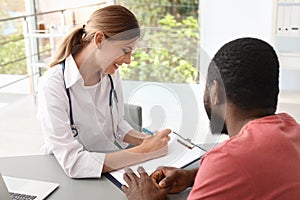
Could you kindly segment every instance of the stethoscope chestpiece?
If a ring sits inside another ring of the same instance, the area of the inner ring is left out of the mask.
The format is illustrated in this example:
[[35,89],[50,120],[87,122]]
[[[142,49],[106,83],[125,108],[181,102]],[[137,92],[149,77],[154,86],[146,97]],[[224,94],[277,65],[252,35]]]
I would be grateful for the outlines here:
[[73,135],[73,137],[76,137],[78,135],[78,131],[74,123],[73,125],[72,123],[71,128]]

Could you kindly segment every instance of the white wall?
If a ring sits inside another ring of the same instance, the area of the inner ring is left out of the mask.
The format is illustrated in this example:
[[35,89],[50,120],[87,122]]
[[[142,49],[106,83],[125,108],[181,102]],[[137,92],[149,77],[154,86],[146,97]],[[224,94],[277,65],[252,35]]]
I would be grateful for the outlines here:
[[273,0],[200,0],[200,18],[201,46],[211,58],[221,46],[227,42],[240,37],[254,37],[262,39],[272,44],[273,44]]

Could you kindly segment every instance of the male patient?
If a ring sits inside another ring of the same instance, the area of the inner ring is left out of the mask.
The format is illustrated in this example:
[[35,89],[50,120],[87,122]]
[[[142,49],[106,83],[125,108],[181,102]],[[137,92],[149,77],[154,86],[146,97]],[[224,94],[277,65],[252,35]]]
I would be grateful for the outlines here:
[[259,199],[268,200],[272,199],[281,200],[300,200],[300,126],[292,117],[285,113],[275,114],[279,89],[278,85],[279,73],[279,63],[275,52],[271,46],[262,40],[251,38],[242,38],[227,43],[217,52],[209,66],[204,100],[205,106],[210,122],[212,133],[222,132],[228,134],[230,138],[209,152],[201,159],[199,169],[187,170],[165,167],[159,168],[149,177],[142,167],[138,169],[139,177],[129,169],[124,175],[124,179],[129,186],[121,186],[129,200],[152,200],[165,199],[168,193],[176,193],[193,186],[188,199],[208,199],[221,200]]

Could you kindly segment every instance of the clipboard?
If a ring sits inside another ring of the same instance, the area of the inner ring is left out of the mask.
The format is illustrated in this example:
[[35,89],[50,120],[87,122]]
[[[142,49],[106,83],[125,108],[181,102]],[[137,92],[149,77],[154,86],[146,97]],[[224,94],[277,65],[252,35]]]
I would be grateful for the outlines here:
[[[175,132],[173,132],[169,135],[170,138],[168,150],[168,154],[165,156],[150,160],[135,165],[129,166],[136,173],[139,166],[143,166],[145,170],[149,175],[156,170],[159,166],[169,166],[179,168],[184,168],[193,163],[199,160],[207,151],[202,148],[192,143],[190,139],[187,139]],[[113,183],[120,189],[123,184],[127,183],[123,180],[124,168],[108,173],[105,173],[104,176]]]

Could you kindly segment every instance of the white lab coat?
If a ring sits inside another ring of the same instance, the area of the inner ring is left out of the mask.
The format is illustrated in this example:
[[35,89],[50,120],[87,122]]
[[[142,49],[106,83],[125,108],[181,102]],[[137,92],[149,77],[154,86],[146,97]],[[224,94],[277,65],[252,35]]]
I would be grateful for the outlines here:
[[[62,69],[62,65],[59,64],[47,70],[47,71],[41,79],[39,86],[38,97],[38,117],[40,118],[44,135],[44,144],[42,151],[48,154],[53,153],[67,175],[74,178],[91,177],[101,177],[105,156],[105,152],[109,152],[119,150],[114,144],[115,138],[113,134],[112,123],[112,119],[109,106],[109,94],[111,87],[109,79],[107,75],[101,75],[101,79],[99,83],[93,86],[84,86],[84,82],[80,73],[72,56],[68,56],[65,62],[65,68],[64,77],[67,89],[69,87],[72,103],[73,119],[79,133],[77,137],[74,138],[70,127],[69,104],[64,83]],[[123,104],[123,97],[119,73],[118,71],[112,76],[118,100],[117,134],[121,136],[119,140],[121,144],[125,135],[132,129],[128,123],[123,120],[124,111]]]

